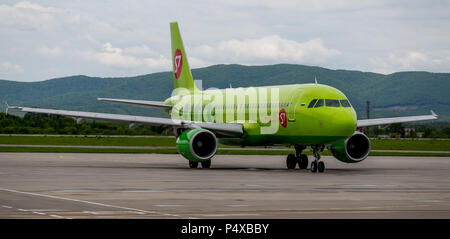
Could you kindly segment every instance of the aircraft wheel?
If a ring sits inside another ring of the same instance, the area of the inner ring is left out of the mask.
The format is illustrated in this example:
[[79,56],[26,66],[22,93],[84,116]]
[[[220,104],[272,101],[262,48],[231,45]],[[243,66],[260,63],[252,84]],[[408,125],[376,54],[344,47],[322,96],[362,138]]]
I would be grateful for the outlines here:
[[322,173],[323,171],[324,173],[325,167],[325,166],[324,162],[320,161],[319,163],[318,161],[318,172]]
[[306,169],[308,165],[308,159],[307,155],[303,154],[301,156],[300,154],[299,161],[299,168],[302,169]]
[[288,169],[294,169],[297,163],[297,162],[296,158],[294,154],[289,154],[287,157],[286,161],[286,165]]
[[192,168],[197,168],[198,166],[198,162],[190,161],[189,162],[189,167]]
[[316,173],[318,168],[317,162],[315,161],[314,160],[311,164],[311,172]]
[[201,162],[202,168],[210,168],[211,164],[211,160],[209,160]]

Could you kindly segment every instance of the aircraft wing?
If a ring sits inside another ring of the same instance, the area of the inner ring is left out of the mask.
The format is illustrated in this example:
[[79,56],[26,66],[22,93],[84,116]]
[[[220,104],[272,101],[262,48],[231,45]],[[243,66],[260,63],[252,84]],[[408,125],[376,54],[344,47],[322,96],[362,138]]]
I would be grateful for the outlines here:
[[357,127],[362,127],[380,125],[387,125],[396,123],[400,123],[417,121],[432,120],[437,120],[437,116],[432,110],[430,115],[412,116],[401,117],[387,118],[370,119],[360,120],[357,121]]
[[24,112],[49,114],[73,117],[77,119],[89,119],[122,122],[138,125],[147,125],[167,127],[191,129],[198,128],[203,128],[211,131],[220,136],[239,137],[243,135],[243,126],[239,124],[226,124],[218,123],[200,122],[181,120],[166,118],[139,116],[115,114],[89,112],[73,111],[49,109],[10,106],[9,106],[7,107],[10,109],[17,109]]
[[120,99],[102,98],[97,98],[97,100],[102,101],[112,102],[119,103],[130,104],[143,106],[158,107],[156,108],[170,109],[173,107],[169,105],[167,105],[163,102],[159,101],[152,101],[138,100]]

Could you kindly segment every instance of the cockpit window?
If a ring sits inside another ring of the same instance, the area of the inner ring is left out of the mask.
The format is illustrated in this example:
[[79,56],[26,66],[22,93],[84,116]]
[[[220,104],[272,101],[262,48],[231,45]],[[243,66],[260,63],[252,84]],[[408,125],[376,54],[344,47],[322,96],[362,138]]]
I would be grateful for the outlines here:
[[340,100],[342,106],[345,107],[351,107],[351,106],[348,100]]
[[326,102],[326,106],[329,107],[340,107],[339,101],[337,100],[326,99],[325,102]]
[[313,108],[315,103],[316,103],[317,99],[313,99],[310,103],[308,107],[309,108]]
[[324,100],[322,99],[317,100],[317,103],[315,104],[315,108],[322,107],[324,104]]

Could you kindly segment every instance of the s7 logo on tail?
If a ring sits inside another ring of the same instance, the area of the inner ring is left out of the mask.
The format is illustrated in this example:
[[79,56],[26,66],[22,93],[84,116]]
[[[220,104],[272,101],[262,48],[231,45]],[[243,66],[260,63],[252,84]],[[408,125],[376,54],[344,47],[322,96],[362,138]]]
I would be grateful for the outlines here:
[[180,49],[176,49],[174,56],[174,74],[176,79],[178,79],[181,73],[182,65],[182,53]]

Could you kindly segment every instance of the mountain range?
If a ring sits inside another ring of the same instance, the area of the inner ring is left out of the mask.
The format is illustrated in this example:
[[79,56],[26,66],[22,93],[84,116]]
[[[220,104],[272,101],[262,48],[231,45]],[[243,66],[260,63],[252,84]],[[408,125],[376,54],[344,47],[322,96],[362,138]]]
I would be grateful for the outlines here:
[[[366,101],[369,100],[371,108],[370,113],[370,118],[402,116],[421,114],[428,114],[432,108],[439,116],[438,122],[450,122],[450,73],[434,73],[418,71],[410,72],[399,72],[388,75],[368,72],[341,70],[334,70],[312,66],[284,64],[256,66],[233,65],[216,65],[191,70],[195,80],[202,80],[203,89],[213,87],[218,88],[258,86],[291,84],[314,83],[315,79],[320,83],[332,86],[340,90],[347,96],[357,112],[359,120],[366,118]],[[58,78],[36,82],[21,82],[0,80],[0,102],[12,105],[59,109],[153,116],[165,116],[162,110],[145,107],[117,104],[97,101],[97,97],[121,98],[147,100],[163,100],[170,96],[173,85],[172,72],[161,72],[138,76],[110,78],[92,77],[81,75]]]

